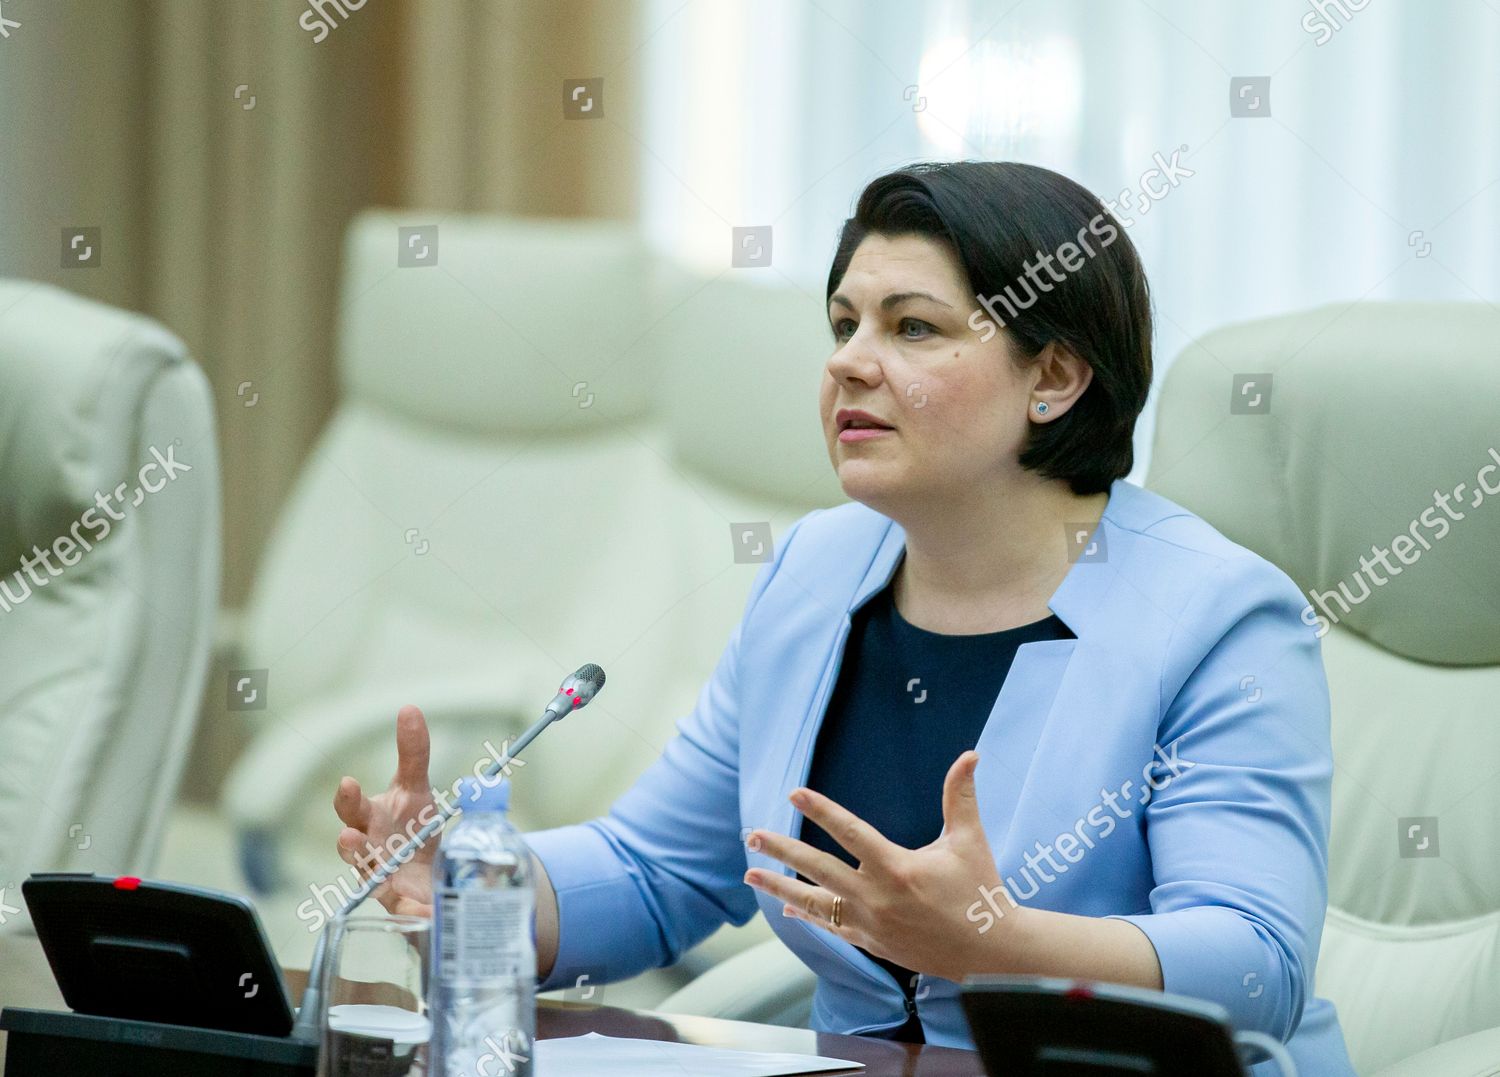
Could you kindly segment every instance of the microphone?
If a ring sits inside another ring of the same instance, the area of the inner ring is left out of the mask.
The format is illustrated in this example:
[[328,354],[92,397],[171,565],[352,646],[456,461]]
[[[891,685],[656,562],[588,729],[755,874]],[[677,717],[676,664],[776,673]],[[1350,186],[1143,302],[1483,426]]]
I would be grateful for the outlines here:
[[547,707],[544,713],[553,715],[558,719],[590,702],[606,682],[604,672],[598,665],[590,663],[582,667],[563,681],[557,695]]
[[[544,710],[540,718],[515,740],[507,752],[488,766],[483,773],[486,778],[494,777],[506,766],[548,726],[591,702],[605,684],[605,672],[596,664],[588,663],[564,679],[556,695]],[[412,840],[389,860],[383,860],[358,889],[345,900],[332,919],[342,920],[415,854],[446,821],[463,810],[455,804],[440,804],[438,814],[412,836]],[[321,1009],[323,968],[326,961],[326,942],[329,930],[326,925],[319,936],[310,964],[307,983],[291,1037],[309,1042],[319,1042],[321,1033],[316,1020]]]

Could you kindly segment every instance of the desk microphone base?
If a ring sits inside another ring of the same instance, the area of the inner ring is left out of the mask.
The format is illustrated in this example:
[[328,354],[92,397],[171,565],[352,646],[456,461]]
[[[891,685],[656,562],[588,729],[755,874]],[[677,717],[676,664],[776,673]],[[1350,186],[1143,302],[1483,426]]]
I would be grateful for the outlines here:
[[176,1077],[315,1077],[318,1045],[289,1039],[190,1027],[21,1008],[0,1009],[0,1029],[8,1033],[2,1077],[50,1077],[57,1074],[116,1074],[144,1077],[170,1074]]

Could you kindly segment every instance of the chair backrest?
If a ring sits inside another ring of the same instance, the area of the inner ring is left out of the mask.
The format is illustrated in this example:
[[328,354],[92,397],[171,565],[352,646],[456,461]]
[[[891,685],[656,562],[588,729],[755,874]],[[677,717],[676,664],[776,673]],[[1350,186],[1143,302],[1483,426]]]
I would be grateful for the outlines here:
[[[516,781],[513,811],[525,827],[554,825],[601,812],[655,757],[694,702],[735,625],[758,564],[735,562],[730,523],[768,522],[776,534],[810,507],[842,499],[821,442],[815,397],[828,347],[819,300],[794,289],[757,286],[740,274],[707,280],[654,255],[627,224],[372,211],[358,217],[348,233],[339,342],[340,402],[276,526],[246,613],[246,666],[270,669],[270,695],[278,724],[317,710],[311,704],[388,687],[392,714],[410,686],[448,678],[489,683],[495,701],[534,697],[538,712],[552,686],[538,679],[593,660],[604,666],[610,682],[586,716],[554,726],[526,755],[539,777]],[[436,265],[398,266],[402,229],[433,230],[439,235]],[[338,773],[380,773],[391,747],[382,740],[364,756],[329,761]],[[434,775],[461,764],[434,744]]]
[[[479,680],[497,709],[496,744],[506,734],[501,701],[527,700],[523,724],[535,718],[563,674],[589,660],[602,663],[650,626],[651,596],[671,591],[672,568],[653,556],[648,524],[670,469],[646,419],[657,384],[653,358],[641,341],[659,315],[648,253],[631,226],[606,222],[369,211],[347,232],[338,346],[340,403],[307,462],[273,533],[248,604],[244,640],[248,666],[269,669],[270,697],[278,722],[292,722],[311,703],[384,689],[392,712],[423,684],[449,679]],[[329,761],[330,773],[378,773],[389,766],[390,743],[382,737],[365,756]],[[426,264],[398,266],[398,248],[407,228],[418,228],[437,256]],[[450,745],[467,758],[444,757],[436,727],[433,775],[474,764],[473,745]],[[535,784],[517,785],[517,815],[529,825]],[[588,714],[593,725],[611,721],[607,695]]]
[[1309,597],[1308,623],[1322,638],[1332,704],[1335,767],[1328,912],[1317,970],[1317,992],[1336,1003],[1355,1066],[1364,1073],[1439,1042],[1500,1023],[1500,863],[1493,831],[1500,817],[1500,585],[1500,506],[1500,312],[1490,305],[1446,303],[1359,303],[1326,307],[1217,330],[1187,348],[1164,379],[1148,485],[1286,570]]
[[42,283],[0,280],[0,666],[0,884],[18,884],[32,871],[65,870],[145,874],[152,866],[167,811],[175,798],[199,708],[217,610],[219,575],[219,477],[212,402],[207,383],[178,340],[149,319],[83,299]]

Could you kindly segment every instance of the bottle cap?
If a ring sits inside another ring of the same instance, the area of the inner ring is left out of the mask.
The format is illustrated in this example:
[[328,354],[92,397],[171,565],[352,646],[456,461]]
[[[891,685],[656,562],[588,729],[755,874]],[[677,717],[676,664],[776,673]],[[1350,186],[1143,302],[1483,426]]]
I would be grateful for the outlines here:
[[510,796],[510,778],[490,778],[480,779],[467,777],[462,779],[460,794],[454,805],[464,811],[485,811],[508,812]]

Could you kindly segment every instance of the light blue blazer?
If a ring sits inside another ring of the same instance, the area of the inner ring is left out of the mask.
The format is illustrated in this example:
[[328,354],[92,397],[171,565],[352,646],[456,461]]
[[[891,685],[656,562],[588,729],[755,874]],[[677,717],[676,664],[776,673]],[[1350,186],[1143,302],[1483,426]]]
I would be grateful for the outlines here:
[[[1116,481],[1097,533],[1098,552],[1073,564],[1049,605],[1077,637],[1022,645],[978,741],[977,802],[998,869],[1016,899],[1027,906],[1131,921],[1154,943],[1167,991],[1212,1000],[1227,1008],[1236,1026],[1288,1040],[1302,1074],[1353,1075],[1332,1004],[1313,995],[1314,969],[1324,919],[1332,765],[1328,693],[1315,631],[1301,620],[1304,598],[1286,575],[1177,505],[1125,481]],[[741,882],[748,865],[791,873],[778,861],[746,851],[741,834],[751,826],[797,835],[802,820],[786,798],[808,775],[811,748],[835,683],[853,612],[891,580],[905,546],[902,527],[860,503],[809,512],[791,527],[756,577],[743,616],[705,687],[660,757],[602,818],[528,835],[558,894],[560,950],[543,990],[622,977],[672,962],[726,921],[741,925],[761,910],[778,936],[819,977],[810,1020],[814,1029],[855,1034],[897,1026],[904,1020],[903,993],[883,969],[822,927],[782,916],[779,903]],[[924,974],[917,985],[918,1011],[929,1043],[972,1047],[954,983]],[[1005,902],[976,895],[966,914],[978,933]],[[870,775],[896,787],[901,775]]]

